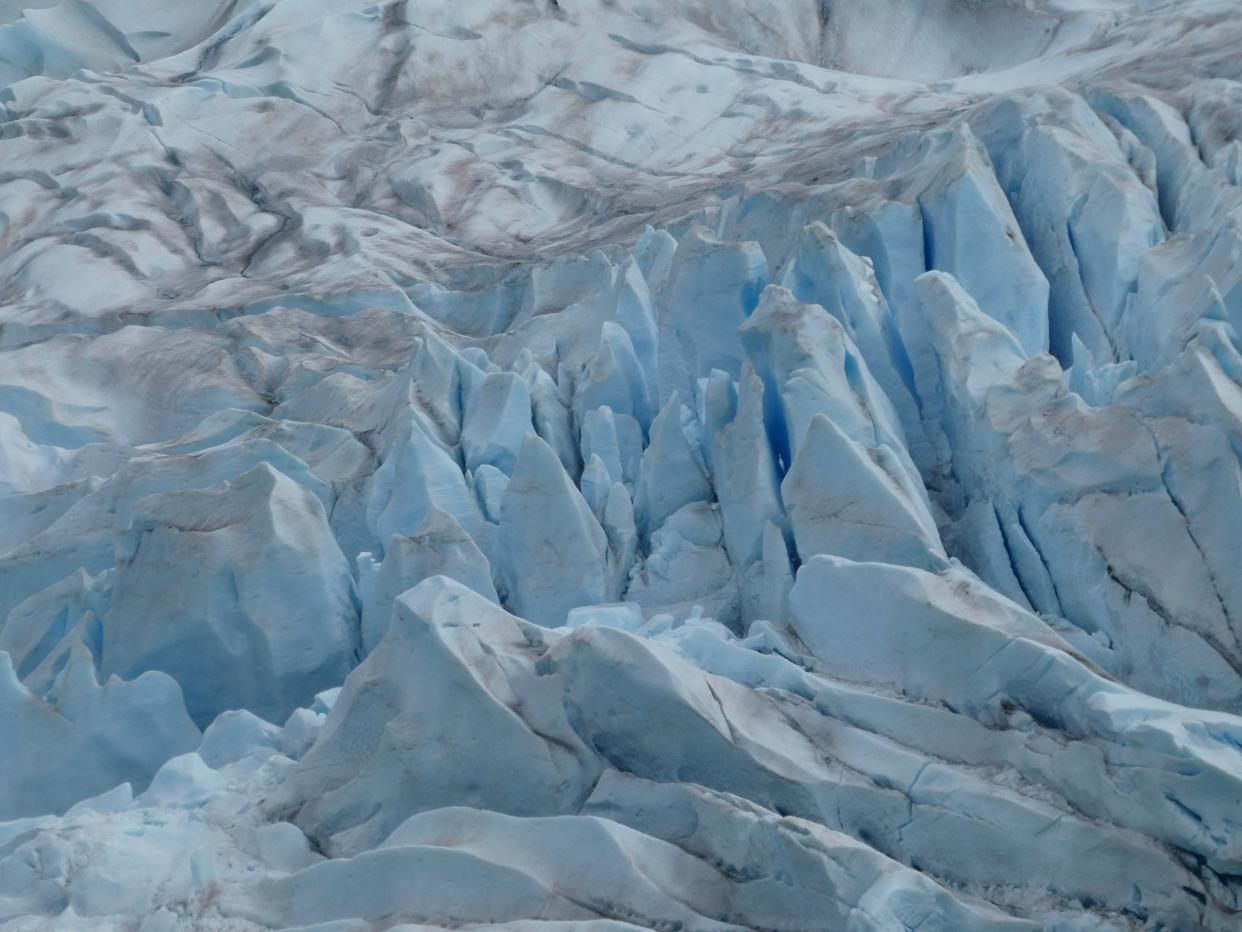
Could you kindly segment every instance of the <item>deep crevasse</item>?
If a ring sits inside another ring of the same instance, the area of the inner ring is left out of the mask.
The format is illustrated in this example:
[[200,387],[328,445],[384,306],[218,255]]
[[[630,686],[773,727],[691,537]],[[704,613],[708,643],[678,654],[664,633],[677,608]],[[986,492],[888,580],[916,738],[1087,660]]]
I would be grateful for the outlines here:
[[[0,12],[0,644],[0,733],[15,750],[0,778],[0,923],[11,929],[178,930],[459,928],[1232,930],[1242,907],[1242,472],[1242,20],[1229,2],[996,4],[967,16],[947,1],[909,10],[849,2],[344,4],[295,0],[178,11],[100,0]],[[908,24],[887,45],[874,26],[884,15]]]

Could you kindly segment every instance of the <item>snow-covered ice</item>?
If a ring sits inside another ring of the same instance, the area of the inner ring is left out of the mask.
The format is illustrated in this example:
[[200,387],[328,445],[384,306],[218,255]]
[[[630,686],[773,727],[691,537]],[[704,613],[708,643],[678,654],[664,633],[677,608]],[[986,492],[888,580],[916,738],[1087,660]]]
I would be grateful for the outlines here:
[[1234,0],[206,0],[0,0],[0,745],[0,928],[17,932],[379,932],[391,929],[1233,932],[1242,912],[1242,10]]

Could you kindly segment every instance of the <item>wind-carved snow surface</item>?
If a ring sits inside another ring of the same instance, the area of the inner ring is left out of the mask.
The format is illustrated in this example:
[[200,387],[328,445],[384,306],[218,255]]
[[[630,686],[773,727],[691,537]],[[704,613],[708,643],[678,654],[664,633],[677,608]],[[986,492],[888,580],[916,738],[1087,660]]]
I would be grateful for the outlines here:
[[0,6],[0,783],[0,926],[15,930],[755,929],[774,930],[1237,930],[1242,914],[1242,18],[1235,0],[659,0],[440,0],[436,2],[9,0]]

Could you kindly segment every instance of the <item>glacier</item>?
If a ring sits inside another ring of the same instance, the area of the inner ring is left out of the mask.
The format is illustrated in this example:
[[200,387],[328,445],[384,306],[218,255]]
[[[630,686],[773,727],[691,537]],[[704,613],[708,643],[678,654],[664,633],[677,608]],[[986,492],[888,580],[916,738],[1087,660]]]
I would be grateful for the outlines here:
[[0,747],[0,929],[22,932],[369,932],[443,929],[860,932],[1233,932],[1242,920],[1242,11],[1235,0],[544,0],[0,0]]

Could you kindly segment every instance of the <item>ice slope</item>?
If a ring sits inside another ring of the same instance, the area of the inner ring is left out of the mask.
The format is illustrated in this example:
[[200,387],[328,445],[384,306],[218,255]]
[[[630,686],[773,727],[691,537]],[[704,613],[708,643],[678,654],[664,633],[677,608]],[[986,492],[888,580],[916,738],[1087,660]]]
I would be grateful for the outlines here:
[[1242,903],[1242,19],[1232,0],[787,0],[489,0],[367,3],[282,0],[181,5],[105,0],[0,0],[0,737],[0,929],[141,932],[400,929],[1213,930],[1237,929]]

